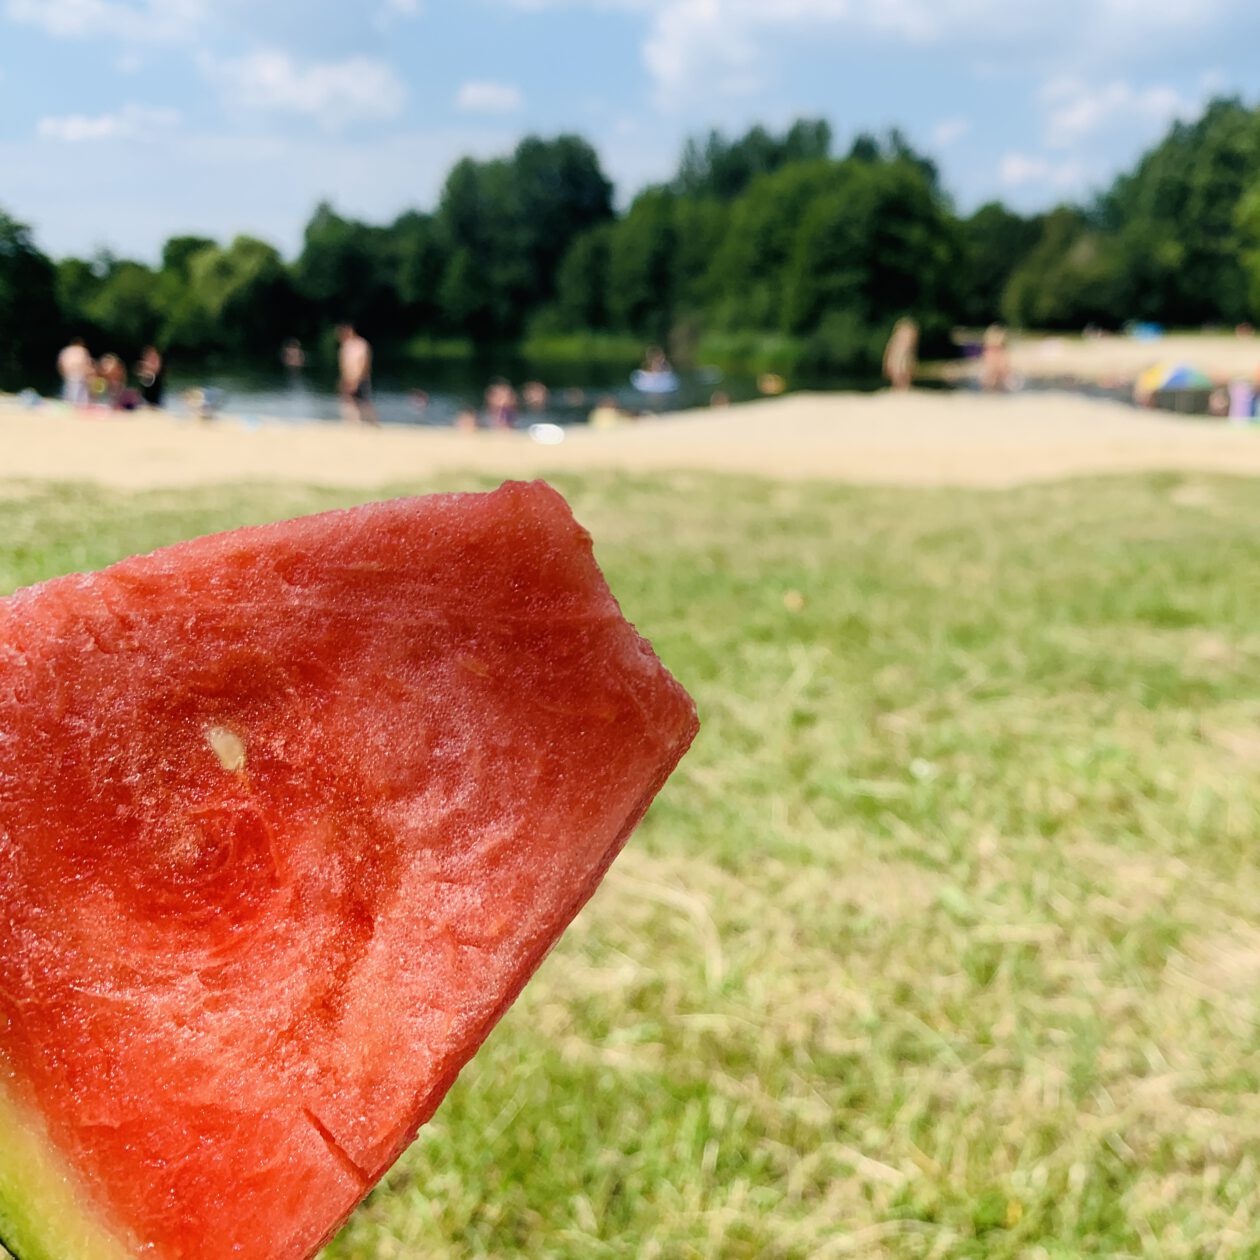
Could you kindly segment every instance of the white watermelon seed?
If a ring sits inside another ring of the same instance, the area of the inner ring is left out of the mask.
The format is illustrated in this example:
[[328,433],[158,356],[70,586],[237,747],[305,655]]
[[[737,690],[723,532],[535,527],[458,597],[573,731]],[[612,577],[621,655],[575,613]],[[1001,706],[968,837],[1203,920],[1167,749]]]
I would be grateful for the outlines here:
[[224,727],[217,726],[206,730],[207,742],[225,771],[231,773],[238,773],[244,770],[246,763],[246,748],[242,739],[234,732]]

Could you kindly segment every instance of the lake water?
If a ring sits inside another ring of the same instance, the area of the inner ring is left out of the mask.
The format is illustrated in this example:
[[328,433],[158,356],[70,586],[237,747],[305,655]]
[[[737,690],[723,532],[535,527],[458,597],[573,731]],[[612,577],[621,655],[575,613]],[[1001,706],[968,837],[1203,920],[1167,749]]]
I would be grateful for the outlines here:
[[[549,388],[549,401],[542,411],[528,411],[522,403],[522,419],[569,425],[585,422],[600,400],[612,395],[623,408],[636,413],[660,414],[709,404],[716,392],[723,392],[733,401],[744,401],[759,396],[753,377],[723,374],[714,369],[680,373],[680,391],[660,398],[642,394],[631,385],[628,375],[606,368],[544,368],[515,365],[516,371],[500,374],[511,380],[519,392],[524,382],[537,379]],[[169,370],[166,405],[175,412],[189,410],[182,396],[189,390],[211,387],[224,392],[220,411],[249,419],[338,421],[341,417],[334,370],[317,365],[298,371],[265,368],[188,370],[173,362]],[[414,363],[404,366],[385,364],[374,375],[374,402],[383,422],[391,424],[448,427],[464,407],[483,411],[486,386],[498,373],[474,363]]]
[[[707,369],[680,372],[680,390],[675,394],[653,397],[641,393],[630,384],[629,371],[603,366],[548,366],[504,358],[475,361],[449,362],[381,362],[375,375],[374,394],[378,415],[388,424],[449,428],[464,407],[483,412],[485,388],[496,377],[512,380],[519,393],[525,381],[540,380],[551,393],[546,407],[538,412],[521,409],[521,423],[549,422],[565,426],[585,423],[602,398],[614,397],[620,406],[635,414],[663,414],[708,405],[719,391],[735,403],[761,397],[754,376]],[[223,392],[221,412],[253,421],[340,421],[335,368],[319,361],[300,371],[287,371],[278,365],[192,368],[175,361],[170,364],[165,406],[177,414],[190,412],[181,395],[190,390],[212,387]],[[1128,387],[1105,388],[1078,381],[1028,381],[1026,389],[1060,391],[1134,404]],[[1207,415],[1209,391],[1183,391],[1158,397],[1158,409],[1190,415]],[[833,378],[791,382],[797,388],[867,392],[882,387],[879,381]],[[52,378],[33,383],[44,394],[54,396],[58,387]],[[920,388],[975,388],[923,381]]]

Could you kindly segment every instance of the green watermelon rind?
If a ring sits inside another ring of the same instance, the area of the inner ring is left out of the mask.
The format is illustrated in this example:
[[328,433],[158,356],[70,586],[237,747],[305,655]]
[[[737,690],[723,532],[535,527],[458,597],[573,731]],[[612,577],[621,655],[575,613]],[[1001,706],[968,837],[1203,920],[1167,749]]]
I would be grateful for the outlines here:
[[0,1242],[16,1260],[134,1260],[136,1251],[121,1243],[92,1209],[38,1119],[26,1108],[19,1105],[0,1083],[0,1227]]

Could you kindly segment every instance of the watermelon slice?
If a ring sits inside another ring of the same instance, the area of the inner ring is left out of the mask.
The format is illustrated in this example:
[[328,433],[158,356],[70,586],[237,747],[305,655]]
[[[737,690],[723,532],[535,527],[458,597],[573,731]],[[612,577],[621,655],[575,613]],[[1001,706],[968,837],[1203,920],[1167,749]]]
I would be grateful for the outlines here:
[[21,1260],[294,1260],[316,1252],[402,1152],[595,887],[696,733],[694,706],[621,615],[566,504],[548,486],[511,484],[492,494],[406,500],[207,538],[0,599],[0,1236]]

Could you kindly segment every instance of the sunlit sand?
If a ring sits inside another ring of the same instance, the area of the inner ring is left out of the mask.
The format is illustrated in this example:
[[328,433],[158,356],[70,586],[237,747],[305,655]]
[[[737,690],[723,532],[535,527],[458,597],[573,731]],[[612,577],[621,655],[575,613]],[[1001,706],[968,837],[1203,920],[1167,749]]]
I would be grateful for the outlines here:
[[4,478],[87,481],[134,489],[250,481],[367,487],[416,482],[435,473],[466,470],[508,477],[593,468],[615,468],[635,472],[682,468],[785,478],[897,484],[998,486],[1074,475],[1172,469],[1260,474],[1260,428],[1236,428],[1223,421],[1181,418],[1062,393],[1030,393],[996,397],[926,392],[903,395],[805,395],[642,422],[606,432],[575,428],[559,446],[540,446],[523,433],[465,435],[449,430],[394,428],[371,431],[329,424],[263,424],[249,428],[229,418],[206,424],[159,415],[81,417],[54,403],[28,410],[13,400],[0,401]]

